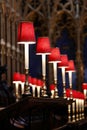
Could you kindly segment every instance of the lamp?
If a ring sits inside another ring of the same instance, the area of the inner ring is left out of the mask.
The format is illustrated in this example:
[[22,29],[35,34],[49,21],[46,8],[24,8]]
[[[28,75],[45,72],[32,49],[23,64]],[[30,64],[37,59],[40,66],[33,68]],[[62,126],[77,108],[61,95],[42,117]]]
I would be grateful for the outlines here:
[[85,98],[87,99],[87,83],[82,83],[82,87]]
[[82,88],[85,98],[85,107],[87,104],[87,83],[82,83]]
[[49,63],[53,63],[53,65],[54,77],[55,91],[55,98],[59,97],[58,96],[57,82],[57,63],[60,63],[61,61],[60,52],[59,48],[55,47],[57,48],[51,48],[51,53],[48,57],[48,59]]
[[75,70],[74,61],[73,60],[69,60],[68,62],[68,66],[65,70],[67,73],[68,71],[69,81],[70,93],[70,97],[72,100],[72,73],[76,71]]
[[13,82],[15,85],[15,89],[16,101],[20,100],[19,99],[19,90],[20,78],[20,73],[18,72],[14,72],[13,77]]
[[21,21],[20,23],[19,21],[18,28],[18,37],[17,38],[18,44],[24,44],[25,50],[25,70],[26,78],[25,85],[28,90],[29,87],[29,91],[26,91],[26,94],[31,94],[30,91],[29,85],[28,82],[29,66],[29,44],[35,44],[35,36],[33,23],[28,21]]
[[41,55],[42,57],[42,74],[44,83],[43,88],[42,95],[43,97],[47,97],[48,96],[47,93],[46,80],[46,55],[50,55],[51,48],[50,45],[50,41],[48,37],[39,37],[37,41],[36,52],[37,55]]
[[69,67],[68,66],[68,59],[67,55],[61,55],[61,63],[58,64],[58,68],[61,68],[62,74],[63,86],[63,97],[66,98],[66,88],[64,87],[66,87],[65,74],[65,68]]

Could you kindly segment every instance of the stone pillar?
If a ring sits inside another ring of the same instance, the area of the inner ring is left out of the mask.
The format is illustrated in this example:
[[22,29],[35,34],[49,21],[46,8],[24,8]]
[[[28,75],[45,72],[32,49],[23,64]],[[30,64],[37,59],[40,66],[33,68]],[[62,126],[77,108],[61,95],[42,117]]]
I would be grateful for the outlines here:
[[3,7],[5,3],[2,3],[2,7],[1,20],[1,37],[0,41],[1,45],[1,65],[4,65],[5,63],[5,59],[6,61],[5,56],[5,43],[6,45],[5,40],[5,16],[4,7]]
[[82,39],[83,39],[81,34],[82,30],[81,26],[82,27],[80,24],[80,19],[77,19],[76,22],[76,35],[77,33],[76,38],[76,46],[77,44],[76,49],[76,57],[75,61],[76,69],[77,79],[76,80],[77,86],[77,90],[82,91],[81,85],[83,81],[84,77],[84,68],[82,54],[83,54],[82,50],[83,51],[81,47],[81,44],[83,44],[82,41],[83,43]]

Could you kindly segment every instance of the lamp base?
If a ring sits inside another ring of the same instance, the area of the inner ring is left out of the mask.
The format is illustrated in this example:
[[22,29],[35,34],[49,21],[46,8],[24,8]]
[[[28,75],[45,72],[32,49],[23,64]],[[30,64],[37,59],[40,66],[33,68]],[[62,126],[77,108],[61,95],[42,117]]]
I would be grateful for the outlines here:
[[28,96],[28,95],[31,96],[31,93],[30,92],[26,90],[24,94]]
[[58,94],[58,90],[56,86],[54,93],[54,98],[59,98]]
[[30,88],[31,87],[27,86],[26,87],[24,94],[27,95],[31,95]]
[[47,93],[46,86],[44,86],[41,91],[41,96],[44,97],[48,97]]
[[25,74],[26,76],[25,83],[24,87],[25,85],[25,90],[24,94],[28,96],[30,96],[31,95],[29,83],[28,81],[29,71],[28,69],[25,69]]
[[54,98],[59,98],[58,93],[58,91],[55,91]]
[[28,96],[28,95],[31,96],[30,87],[28,83],[26,81],[25,84],[25,90],[24,94]]

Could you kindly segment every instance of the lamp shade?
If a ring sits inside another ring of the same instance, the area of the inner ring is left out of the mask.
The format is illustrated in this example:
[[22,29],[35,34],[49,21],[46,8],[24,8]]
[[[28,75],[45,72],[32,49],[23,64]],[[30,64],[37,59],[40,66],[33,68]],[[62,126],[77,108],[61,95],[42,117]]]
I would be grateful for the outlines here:
[[77,90],[72,90],[72,94],[73,98],[75,98],[76,100],[78,92]]
[[60,52],[59,48],[55,47],[57,48],[51,48],[51,53],[48,57],[49,64],[50,63],[57,62],[57,63],[61,62]]
[[23,43],[34,44],[35,42],[35,35],[33,23],[28,21],[21,21],[20,23],[19,21],[18,27],[18,31],[17,40],[18,44],[25,44]]
[[26,77],[25,74],[20,74],[20,78],[21,82],[25,82]]
[[51,84],[50,86],[50,90],[55,90],[55,84]]
[[37,78],[33,78],[32,76],[31,81],[32,85],[36,85],[37,83]]
[[20,73],[18,72],[14,72],[13,77],[13,81],[20,81],[21,80],[20,75]]
[[68,66],[68,59],[67,55],[61,55],[61,62],[58,64],[58,68],[62,68],[63,67],[67,68]]
[[75,72],[74,60],[73,62],[73,60],[69,60],[68,63],[68,67],[65,69],[67,73],[68,72],[71,71],[71,72]]
[[68,87],[66,90],[66,97],[69,98],[70,96],[70,89]]
[[31,85],[32,81],[32,78],[29,74],[28,79],[28,81]]
[[41,54],[45,54],[49,55],[51,50],[50,43],[50,41],[48,37],[39,37],[37,40],[36,50],[36,54],[41,55]]
[[87,91],[87,83],[83,83],[82,86],[83,91],[85,88]]
[[37,79],[37,86],[38,86],[42,87],[43,85],[43,81],[41,79]]

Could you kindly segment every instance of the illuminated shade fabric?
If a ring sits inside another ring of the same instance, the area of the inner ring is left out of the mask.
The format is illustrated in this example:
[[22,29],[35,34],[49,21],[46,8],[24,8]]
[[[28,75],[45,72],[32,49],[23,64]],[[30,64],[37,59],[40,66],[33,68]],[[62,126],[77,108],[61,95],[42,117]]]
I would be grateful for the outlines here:
[[25,21],[21,21],[20,23],[19,21],[18,28],[18,36],[17,34],[18,38],[17,36],[17,42],[20,44],[28,43],[29,44],[34,44],[36,41],[35,36],[34,27],[32,22]]

